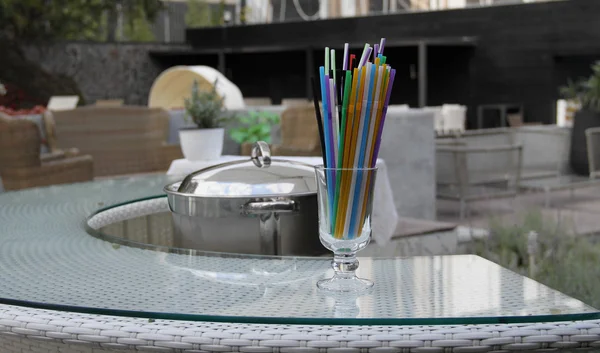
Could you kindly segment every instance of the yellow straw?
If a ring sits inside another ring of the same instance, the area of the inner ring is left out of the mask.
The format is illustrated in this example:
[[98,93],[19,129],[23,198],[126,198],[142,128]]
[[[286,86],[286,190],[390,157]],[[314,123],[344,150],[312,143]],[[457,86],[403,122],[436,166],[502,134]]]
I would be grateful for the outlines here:
[[[354,161],[356,157],[356,140],[359,132],[360,118],[361,116],[362,102],[364,95],[364,85],[369,84],[366,81],[366,75],[367,69],[364,67],[360,69],[360,77],[358,91],[358,101],[356,105],[356,112],[352,129],[352,134],[349,142],[355,146],[349,146],[350,150],[348,164],[349,164],[348,168],[350,169],[354,168]],[[353,176],[350,170],[346,179],[347,181],[344,186],[344,189],[346,197],[342,205],[344,212],[340,213],[343,215],[348,216],[348,212],[351,212],[351,205],[349,204],[349,200]],[[340,232],[343,232],[347,225],[344,218]]]
[[[350,94],[350,99],[349,106],[347,110],[347,118],[344,142],[344,150],[342,166],[344,169],[348,168],[348,162],[350,158],[351,142],[351,133],[355,115],[356,94],[358,87],[358,69],[354,68],[352,84]],[[343,229],[345,215],[338,211],[345,209],[342,205],[345,205],[348,201],[348,193],[344,192],[346,183],[348,182],[348,175],[347,171],[342,171],[342,178],[340,189],[340,199],[338,203],[338,209],[334,233],[334,237],[339,239],[343,237],[341,230]]]
[[[384,65],[383,80],[383,86],[379,98],[380,104],[377,111],[375,131],[378,131],[381,122],[383,110],[384,101],[388,86],[389,82],[389,76],[388,65]],[[366,216],[366,209],[367,205],[368,194],[364,197],[361,213],[360,224],[364,224],[364,219]],[[373,159],[374,150],[375,142],[370,146],[369,157],[369,163],[366,168],[370,168],[373,163]],[[370,193],[370,187],[372,172],[368,172],[366,185],[369,189],[365,190]]]

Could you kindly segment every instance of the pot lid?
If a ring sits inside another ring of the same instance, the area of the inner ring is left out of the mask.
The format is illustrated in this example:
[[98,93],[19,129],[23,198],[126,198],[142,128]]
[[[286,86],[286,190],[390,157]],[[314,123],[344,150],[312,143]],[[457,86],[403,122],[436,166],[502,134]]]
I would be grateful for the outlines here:
[[271,159],[269,146],[261,141],[256,143],[252,151],[251,159],[225,163],[202,169],[187,176],[183,181],[167,185],[165,191],[170,194],[177,194],[196,197],[270,197],[307,195],[316,193],[316,183],[314,167],[308,164],[280,159]]

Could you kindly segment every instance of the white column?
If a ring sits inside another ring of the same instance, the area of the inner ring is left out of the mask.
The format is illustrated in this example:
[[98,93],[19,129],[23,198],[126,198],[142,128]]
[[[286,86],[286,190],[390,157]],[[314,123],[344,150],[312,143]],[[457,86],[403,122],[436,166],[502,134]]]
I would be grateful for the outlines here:
[[329,15],[328,11],[329,1],[327,0],[322,0],[320,1],[319,2],[319,15],[320,19],[327,19]]
[[356,2],[353,0],[343,0],[342,3],[341,7],[341,11],[340,13],[342,17],[351,17],[356,16]]
[[164,41],[167,43],[171,42],[170,23],[170,13],[169,9],[165,9],[167,10],[163,11],[164,15]]

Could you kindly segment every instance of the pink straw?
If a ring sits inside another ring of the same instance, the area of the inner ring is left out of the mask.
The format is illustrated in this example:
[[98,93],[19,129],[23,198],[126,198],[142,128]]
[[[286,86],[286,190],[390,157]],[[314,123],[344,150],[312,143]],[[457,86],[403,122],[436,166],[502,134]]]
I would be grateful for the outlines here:
[[344,46],[343,63],[343,67],[341,68],[345,71],[346,70],[348,70],[348,61],[349,43],[345,43]]
[[379,46],[379,50],[378,54],[384,55],[383,54],[386,41],[386,38],[381,38]]
[[390,98],[395,76],[395,69],[391,69],[390,80],[388,84],[388,88],[386,93],[386,97],[384,102],[384,106],[381,121],[378,129],[377,136],[376,144],[375,148],[371,167],[374,168],[377,160],[381,141],[383,126],[384,125]]

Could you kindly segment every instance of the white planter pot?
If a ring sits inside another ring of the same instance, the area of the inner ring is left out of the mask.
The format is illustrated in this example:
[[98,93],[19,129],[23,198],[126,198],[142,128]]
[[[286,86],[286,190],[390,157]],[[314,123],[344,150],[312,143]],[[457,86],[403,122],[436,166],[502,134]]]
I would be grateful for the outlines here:
[[186,159],[191,161],[210,160],[215,160],[220,158],[222,153],[224,138],[224,128],[216,128],[214,129],[184,129],[179,131],[180,141],[183,154]]

